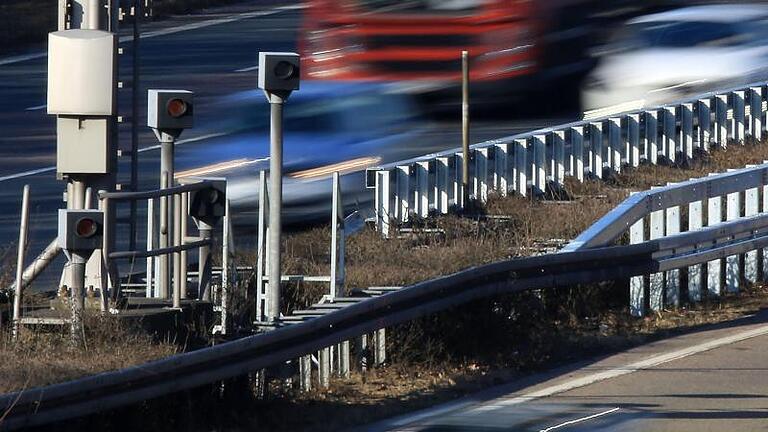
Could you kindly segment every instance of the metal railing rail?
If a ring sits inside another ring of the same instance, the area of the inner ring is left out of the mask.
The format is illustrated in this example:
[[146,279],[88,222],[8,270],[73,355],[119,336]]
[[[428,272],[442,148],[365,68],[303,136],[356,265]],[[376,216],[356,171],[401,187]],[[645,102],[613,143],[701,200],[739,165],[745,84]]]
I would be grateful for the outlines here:
[[[475,144],[470,147],[470,185],[473,198],[484,203],[492,191],[504,196],[510,193],[539,195],[562,188],[567,175],[583,182],[585,177],[603,178],[604,173],[619,172],[626,166],[635,167],[642,163],[656,164],[661,160],[671,163],[686,162],[698,152],[707,152],[712,144],[724,148],[731,141],[743,143],[747,136],[760,141],[765,134],[768,89],[765,81],[705,94],[678,102],[550,127]],[[424,219],[432,213],[445,214],[452,208],[461,208],[462,148],[457,148],[367,169],[367,187],[374,189],[376,226],[383,236],[388,236],[391,225],[407,222],[414,215]]]
[[[147,250],[113,251],[114,235],[110,226],[105,226],[102,252],[105,266],[116,288],[111,292],[114,300],[120,295],[119,275],[113,261],[127,259],[132,260],[146,258],[147,297],[173,298],[173,308],[180,308],[182,299],[187,298],[188,273],[186,263],[186,251],[200,249],[201,257],[210,255],[202,253],[203,249],[209,250],[213,243],[212,239],[208,237],[190,239],[187,235],[187,220],[189,216],[188,206],[190,193],[215,187],[215,182],[209,180],[202,179],[190,183],[147,191],[114,192],[100,191],[98,195],[100,206],[105,212],[105,220],[108,220],[107,214],[113,210],[113,203],[122,201],[133,202],[147,200]],[[174,202],[172,214],[166,216],[160,215],[160,223],[156,223],[154,211],[154,199],[169,199],[171,196]],[[172,232],[172,244],[156,248],[158,232]],[[202,296],[204,284],[210,282],[209,278],[198,276],[199,285],[198,298]],[[173,267],[171,263],[170,256],[173,256]],[[209,236],[211,230],[206,230]],[[101,308],[107,308],[105,303]]]
[[31,389],[1,396],[0,404],[6,411],[1,427],[11,429],[40,425],[133,403],[229,378],[297,358],[355,337],[480,298],[525,290],[568,286],[670,271],[686,266],[750,251],[768,246],[768,214],[763,213],[739,220],[721,222],[698,231],[682,233],[631,245],[597,248],[511,260],[475,267],[447,276],[423,282],[370,299],[364,300],[312,320],[197,351],[177,355],[126,369],[86,377],[69,382]]

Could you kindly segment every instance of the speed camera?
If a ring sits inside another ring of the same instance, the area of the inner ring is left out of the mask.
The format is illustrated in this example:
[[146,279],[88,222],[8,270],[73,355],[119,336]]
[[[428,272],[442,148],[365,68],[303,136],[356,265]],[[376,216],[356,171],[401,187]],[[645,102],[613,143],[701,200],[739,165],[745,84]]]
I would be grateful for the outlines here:
[[258,88],[262,89],[268,92],[290,92],[299,89],[300,79],[300,59],[299,55],[295,53],[279,52],[259,52],[259,61]]
[[193,93],[185,90],[148,90],[148,127],[162,131],[173,130],[180,130],[193,127],[194,109]]

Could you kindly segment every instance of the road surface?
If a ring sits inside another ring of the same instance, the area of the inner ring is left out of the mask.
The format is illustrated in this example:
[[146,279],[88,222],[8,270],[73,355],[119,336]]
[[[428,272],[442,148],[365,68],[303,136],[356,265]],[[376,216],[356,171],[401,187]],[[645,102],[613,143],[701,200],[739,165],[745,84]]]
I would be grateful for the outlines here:
[[484,432],[509,431],[682,431],[768,431],[768,313],[762,312],[755,316],[642,346],[602,359],[594,360],[537,375],[447,404],[364,427],[358,430],[375,431],[423,432],[472,431]]

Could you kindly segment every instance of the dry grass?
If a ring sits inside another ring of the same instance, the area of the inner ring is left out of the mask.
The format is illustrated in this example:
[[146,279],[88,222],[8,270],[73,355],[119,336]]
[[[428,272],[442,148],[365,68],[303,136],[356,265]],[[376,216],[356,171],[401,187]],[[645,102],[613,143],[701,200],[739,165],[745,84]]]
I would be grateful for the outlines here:
[[175,344],[157,342],[141,331],[130,327],[116,319],[93,317],[87,319],[86,344],[83,348],[71,345],[68,328],[49,331],[43,331],[39,329],[22,329],[17,342],[13,342],[8,331],[0,332],[0,361],[4,366],[0,375],[0,392],[6,392],[65,381],[105,371],[119,369],[172,355],[179,350]]

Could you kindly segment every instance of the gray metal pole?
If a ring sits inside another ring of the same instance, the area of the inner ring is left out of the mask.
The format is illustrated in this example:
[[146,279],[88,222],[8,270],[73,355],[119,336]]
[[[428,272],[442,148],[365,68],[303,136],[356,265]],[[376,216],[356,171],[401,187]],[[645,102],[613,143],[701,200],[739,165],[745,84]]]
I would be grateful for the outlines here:
[[[174,137],[164,132],[160,132],[161,154],[160,168],[161,180],[160,188],[165,189],[174,185]],[[168,197],[160,197],[160,221],[159,244],[159,248],[167,248],[170,244],[171,227],[170,224],[170,216],[172,213],[172,204]],[[168,255],[162,255],[159,257],[160,267],[158,274],[160,280],[159,289],[159,297],[165,299],[169,299],[170,261]]]
[[[51,262],[53,262],[61,251],[56,238],[49,243],[46,247],[33,261],[33,262],[24,269],[22,280],[23,287],[28,286],[31,282],[35,280],[37,276],[43,272]],[[15,281],[11,289],[17,290]]]
[[[147,201],[147,229],[146,250],[149,251],[153,249],[155,241],[154,234],[155,226],[154,219],[154,199],[150,197]],[[146,262],[146,292],[145,297],[150,298],[154,297],[153,290],[154,264],[154,257],[147,257]]]
[[461,206],[465,206],[468,204],[469,190],[469,60],[467,51],[462,51],[461,55],[462,63],[462,156],[462,201]]
[[87,258],[74,251],[69,254],[69,260],[71,272],[70,301],[70,305],[72,314],[71,321],[71,333],[72,343],[78,346],[82,346],[84,342],[84,325],[83,321],[84,307],[84,295],[85,269]]
[[23,281],[25,251],[27,246],[28,232],[29,206],[29,185],[25,185],[23,189],[22,206],[19,236],[16,273],[16,284],[13,307],[13,336],[16,337],[18,332],[19,320],[21,317],[21,305]]
[[[132,82],[131,84],[132,94],[131,134],[130,175],[131,191],[138,191],[138,159],[139,143],[138,136],[139,126],[138,122],[141,93],[140,76],[140,23],[143,16],[143,0],[134,0],[133,34],[132,42],[133,48],[131,53],[132,59]],[[137,233],[137,201],[130,201],[130,225],[129,250],[135,250]]]
[[271,116],[270,141],[269,210],[269,231],[268,252],[269,256],[268,289],[268,320],[277,321],[280,316],[281,290],[281,239],[282,183],[282,168],[283,132],[282,128],[283,106],[284,99],[274,96],[270,100]]

